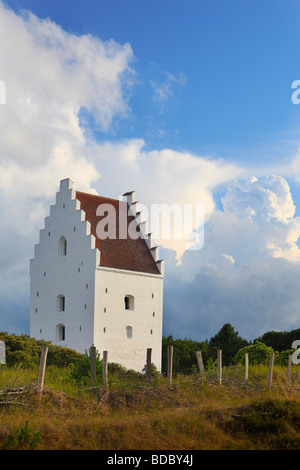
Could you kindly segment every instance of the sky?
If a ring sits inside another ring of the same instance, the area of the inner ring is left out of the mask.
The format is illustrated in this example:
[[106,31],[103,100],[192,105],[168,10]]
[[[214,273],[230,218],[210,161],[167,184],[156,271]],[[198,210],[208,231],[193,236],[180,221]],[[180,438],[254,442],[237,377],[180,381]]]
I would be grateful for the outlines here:
[[184,241],[159,239],[160,253],[165,262],[163,335],[202,341],[216,334],[225,323],[231,323],[242,338],[253,340],[269,330],[288,331],[300,327],[300,242],[300,93],[299,26],[300,4],[295,0],[188,0],[74,0],[70,1],[0,0],[0,233],[1,248],[0,255],[0,330],[16,334],[29,333],[29,262],[61,180],[70,177],[76,189],[115,198],[130,190],[136,190],[137,199],[149,209],[152,204],[203,206],[205,215],[193,221],[193,233],[198,233],[203,242],[191,248]]

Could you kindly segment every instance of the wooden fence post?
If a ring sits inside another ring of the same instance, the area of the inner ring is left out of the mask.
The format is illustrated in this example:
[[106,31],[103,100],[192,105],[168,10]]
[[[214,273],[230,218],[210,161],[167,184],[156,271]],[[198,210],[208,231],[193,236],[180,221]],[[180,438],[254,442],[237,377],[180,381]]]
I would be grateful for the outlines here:
[[43,346],[42,349],[40,362],[39,373],[38,381],[37,392],[41,394],[43,390],[44,381],[46,364],[47,356],[48,352],[48,348],[47,346]]
[[248,372],[249,362],[249,358],[248,353],[245,353],[245,382],[248,383]]
[[204,378],[205,376],[204,364],[203,363],[202,355],[201,351],[196,351],[196,356],[199,369],[201,378]]
[[222,350],[218,350],[218,379],[220,386],[222,383]]
[[103,382],[104,386],[108,386],[108,351],[103,351],[103,358],[102,362],[103,368]]
[[171,385],[172,379],[173,360],[173,346],[168,346],[168,362],[167,366],[168,366],[167,372],[168,380],[168,384]]
[[146,371],[148,383],[149,385],[151,384],[152,376],[151,358],[152,349],[151,348],[147,348],[147,352],[146,367]]
[[0,341],[0,365],[2,364],[6,364],[6,349],[5,342],[1,340]]
[[273,374],[274,358],[275,354],[273,353],[271,353],[270,358],[269,368],[268,379],[268,389],[272,388],[271,387]]
[[96,348],[95,346],[91,346],[90,350],[91,364],[91,386],[94,387],[96,386]]
[[292,361],[292,355],[289,355],[288,358],[288,364],[287,381],[287,387],[290,387],[291,385],[291,377]]

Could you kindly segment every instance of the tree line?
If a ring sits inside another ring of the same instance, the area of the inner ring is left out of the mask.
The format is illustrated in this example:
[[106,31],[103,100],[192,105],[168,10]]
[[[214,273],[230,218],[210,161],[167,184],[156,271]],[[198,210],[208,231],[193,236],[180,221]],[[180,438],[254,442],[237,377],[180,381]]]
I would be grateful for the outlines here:
[[[216,335],[204,341],[197,341],[189,339],[175,339],[171,336],[162,338],[162,374],[167,372],[167,354],[168,346],[173,346],[173,363],[174,373],[189,373],[197,369],[196,352],[201,350],[204,366],[209,369],[216,365],[218,349],[222,349],[222,362],[225,367],[242,360],[245,352],[249,352],[249,359],[258,362],[268,358],[271,352],[277,352],[278,363],[285,363],[290,352],[293,341],[300,340],[300,328],[287,332],[270,331],[252,341],[248,341],[242,338],[230,323],[226,323]],[[5,332],[0,332],[0,340],[5,341],[7,354],[7,365],[12,366],[22,363],[28,366],[39,363],[40,353],[42,346],[48,346],[47,364],[62,367],[75,363],[82,355],[74,350],[57,346],[49,342],[32,338],[25,334],[20,336],[10,335]]]
[[219,332],[208,340],[200,342],[189,339],[175,339],[171,336],[163,337],[162,356],[162,372],[166,372],[167,368],[167,352],[168,346],[173,346],[173,357],[174,373],[190,373],[196,366],[196,351],[201,351],[205,368],[211,368],[217,361],[217,353],[218,349],[222,349],[222,362],[225,367],[238,362],[242,359],[244,352],[249,352],[250,358],[255,362],[263,362],[265,358],[269,358],[270,352],[276,352],[278,357],[277,363],[284,363],[287,361],[288,353],[290,353],[293,341],[300,340],[300,328],[287,332],[282,332],[270,331],[257,338],[252,341],[248,341],[242,338],[230,323],[225,323]]

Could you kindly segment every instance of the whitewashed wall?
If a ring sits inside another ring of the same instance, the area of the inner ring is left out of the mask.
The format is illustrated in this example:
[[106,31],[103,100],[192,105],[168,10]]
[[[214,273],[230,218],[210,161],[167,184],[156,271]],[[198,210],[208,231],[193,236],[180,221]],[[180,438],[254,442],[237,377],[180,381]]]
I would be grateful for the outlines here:
[[[49,340],[53,343],[71,348],[83,353],[93,342],[95,271],[96,265],[99,261],[99,251],[94,248],[94,237],[89,234],[90,223],[84,221],[85,213],[79,209],[79,203],[75,198],[75,193],[71,188],[71,180],[63,180],[56,198],[56,204],[50,207],[50,216],[45,219],[45,228],[40,231],[40,242],[35,247],[35,255],[30,264],[31,290],[30,321],[30,336],[39,339]],[[59,240],[63,235],[67,241],[67,256],[59,256]],[[65,341],[57,341],[56,327],[62,323],[65,327]],[[57,312],[57,295],[65,295],[65,312]]]
[[[102,358],[102,351],[107,349],[109,362],[115,362],[135,370],[141,371],[146,363],[146,356],[147,348],[152,348],[152,362],[161,370],[162,315],[163,287],[163,276],[99,267],[96,271],[95,319],[94,343]],[[134,297],[134,310],[126,310],[124,299],[128,294]],[[126,329],[129,325],[132,329],[132,338],[126,337]]]

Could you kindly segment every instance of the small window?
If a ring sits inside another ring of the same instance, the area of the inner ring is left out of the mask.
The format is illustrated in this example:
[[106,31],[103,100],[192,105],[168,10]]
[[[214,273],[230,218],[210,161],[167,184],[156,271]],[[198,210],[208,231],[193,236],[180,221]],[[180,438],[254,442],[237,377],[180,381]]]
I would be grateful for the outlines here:
[[67,242],[64,236],[62,236],[59,241],[59,256],[66,256],[67,254]]
[[57,341],[64,341],[65,339],[65,326],[61,324],[59,325],[57,325],[56,330],[57,337]]
[[153,317],[155,317],[155,312],[153,312]]
[[104,314],[106,311],[106,307],[104,307]]
[[126,338],[131,339],[132,339],[133,335],[133,330],[131,326],[127,326],[125,330],[126,334]]
[[150,332],[151,336],[153,334],[153,330],[151,328]]
[[57,311],[60,312],[64,312],[65,310],[65,296],[63,295],[59,295],[57,298]]
[[106,327],[104,327],[103,330],[104,333],[106,333]]
[[125,310],[134,310],[134,297],[130,295],[128,295],[124,297],[124,304]]
[[154,293],[152,293],[152,298],[154,298]]

